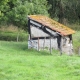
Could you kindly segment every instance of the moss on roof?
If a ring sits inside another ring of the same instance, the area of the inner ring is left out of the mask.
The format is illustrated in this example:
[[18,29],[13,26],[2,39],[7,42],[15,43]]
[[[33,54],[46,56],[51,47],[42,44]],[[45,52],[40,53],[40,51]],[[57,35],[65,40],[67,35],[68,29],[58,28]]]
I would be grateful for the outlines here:
[[60,33],[62,36],[69,35],[75,33],[75,31],[64,25],[59,23],[59,22],[56,21],[52,19],[45,16],[39,15],[29,15],[29,18],[42,24],[42,25],[46,26],[55,31]]

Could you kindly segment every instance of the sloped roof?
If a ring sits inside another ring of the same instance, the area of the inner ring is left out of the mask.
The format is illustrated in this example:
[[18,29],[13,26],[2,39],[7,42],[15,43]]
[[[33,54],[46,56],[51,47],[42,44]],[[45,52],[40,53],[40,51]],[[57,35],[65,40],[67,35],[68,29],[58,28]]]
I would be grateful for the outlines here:
[[63,26],[65,25],[58,23],[60,22],[54,21],[54,20],[49,18],[45,16],[39,15],[29,15],[28,17],[33,20],[36,21],[41,24],[48,27],[53,30],[59,33],[63,36],[69,35],[75,33],[75,31],[66,26]]

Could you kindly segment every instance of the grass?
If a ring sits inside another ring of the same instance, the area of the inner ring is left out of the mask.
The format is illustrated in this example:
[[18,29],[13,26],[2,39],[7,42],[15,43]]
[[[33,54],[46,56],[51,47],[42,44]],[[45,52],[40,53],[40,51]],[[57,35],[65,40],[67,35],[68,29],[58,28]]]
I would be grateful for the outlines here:
[[65,55],[59,56],[59,54],[56,50],[55,52],[53,51],[52,55],[48,54],[50,53],[46,51],[42,51],[38,52],[38,51],[32,49],[28,49],[27,46],[27,42],[12,42],[0,41],[0,80],[80,80],[80,57],[78,56],[67,56]]
[[24,31],[24,30],[19,28],[16,26],[12,25],[8,25],[8,27],[6,24],[5,26],[1,26],[0,29],[0,40],[9,41],[17,41],[17,37],[18,37],[18,41],[27,41],[28,39],[28,32]]
[[74,24],[66,24],[67,26],[75,30],[80,31],[80,24],[76,24],[78,23]]
[[[0,41],[0,80],[80,80],[80,57],[76,55],[70,56],[64,55],[64,53],[61,57],[59,53],[59,52],[55,50],[54,49],[51,56],[49,52],[50,51],[42,51],[38,52],[38,51],[32,49],[28,49],[27,44],[27,42],[11,42],[13,41],[8,42],[4,41]],[[73,36],[73,40],[74,50],[77,54],[78,53],[78,49],[80,46],[80,31],[77,31]],[[17,31],[17,29],[12,29],[14,27],[10,27],[9,29],[1,29],[1,31],[3,31],[7,30],[7,32],[5,34],[9,33],[9,30],[11,31],[12,30],[12,36],[13,34],[13,33]]]
[[80,31],[76,31],[75,35],[74,33],[73,36],[73,41],[74,51],[77,55],[79,52],[78,51],[80,47]]
[[18,40],[21,41],[27,41],[28,39],[28,33],[26,32],[17,32],[5,31],[0,31],[0,40],[9,41],[17,41],[17,37],[18,35]]

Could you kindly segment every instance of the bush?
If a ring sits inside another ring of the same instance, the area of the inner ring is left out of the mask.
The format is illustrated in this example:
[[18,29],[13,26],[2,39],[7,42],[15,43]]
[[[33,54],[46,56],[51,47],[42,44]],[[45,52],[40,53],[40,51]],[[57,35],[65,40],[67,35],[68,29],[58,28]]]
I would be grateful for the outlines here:
[[[9,41],[17,41],[17,37],[18,33],[16,32],[6,32],[0,31],[0,40]],[[20,32],[22,33],[19,33],[19,41],[27,41],[28,39],[28,34],[24,32]]]

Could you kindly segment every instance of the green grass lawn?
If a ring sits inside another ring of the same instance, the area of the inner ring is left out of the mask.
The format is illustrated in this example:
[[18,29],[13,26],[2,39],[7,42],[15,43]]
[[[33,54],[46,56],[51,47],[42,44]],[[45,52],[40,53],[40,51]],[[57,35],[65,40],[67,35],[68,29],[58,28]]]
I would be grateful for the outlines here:
[[41,51],[39,52],[35,50],[29,49],[27,47],[27,42],[12,42],[0,41],[0,80],[80,80],[80,57],[78,56],[70,56],[64,55],[60,56],[58,51],[53,51],[52,55],[47,51]]

